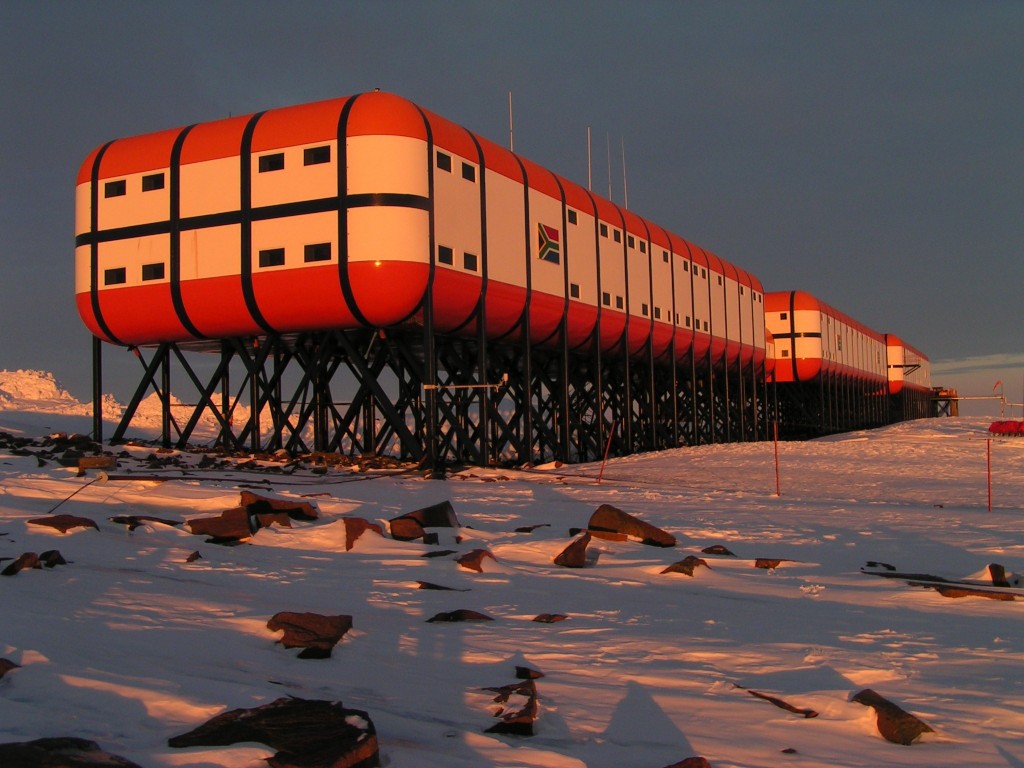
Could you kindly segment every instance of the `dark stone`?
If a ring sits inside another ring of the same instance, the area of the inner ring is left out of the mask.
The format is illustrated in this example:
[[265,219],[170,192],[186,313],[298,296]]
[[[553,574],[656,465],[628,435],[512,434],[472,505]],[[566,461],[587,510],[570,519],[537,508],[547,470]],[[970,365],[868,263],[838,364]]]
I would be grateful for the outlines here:
[[874,708],[877,716],[876,724],[880,734],[887,740],[894,743],[909,746],[924,733],[933,732],[932,728],[919,719],[883,697],[871,689],[864,689],[853,695],[850,700]]
[[689,757],[681,761],[664,767],[667,768],[712,768],[710,762],[704,757],[695,756],[693,757]]
[[482,561],[486,557],[496,560],[492,553],[485,549],[475,549],[457,558],[457,563],[462,567],[481,573],[483,572]]
[[[501,705],[495,716],[500,721],[485,731],[488,733],[494,733],[525,736],[533,736],[533,724],[537,719],[539,707],[536,685],[533,679],[528,679],[523,682],[499,687],[488,687],[483,690],[495,692],[494,702]],[[507,706],[513,695],[517,697],[515,706]],[[525,697],[525,702],[518,704]]]
[[535,530],[539,528],[546,527],[550,527],[550,524],[537,524],[533,525],[517,527],[514,532],[521,533],[531,533]]
[[301,647],[308,650],[299,654],[299,658],[329,658],[332,649],[343,636],[352,628],[352,617],[347,615],[338,615],[330,616],[313,613],[279,612],[267,621],[267,627],[272,631],[284,630],[284,635],[280,641],[285,648]]
[[674,536],[611,505],[602,504],[592,515],[588,524],[588,530],[593,533],[602,532],[623,535],[635,539],[639,539],[644,544],[663,547],[673,547],[677,544]]
[[[439,527],[456,528],[460,527],[452,503],[448,500],[407,513],[392,519],[392,524],[397,520],[407,519],[415,521],[422,528],[432,528]],[[392,526],[392,535],[394,535],[393,524]]]
[[256,521],[249,513],[247,508],[241,506],[221,512],[217,517],[207,517],[188,520],[186,524],[194,535],[203,535],[210,536],[213,543],[236,541],[249,538],[257,531],[259,526]]
[[517,665],[515,668],[515,675],[517,679],[530,680],[539,679],[545,677],[544,673],[525,666],[521,666]]
[[298,502],[262,496],[251,492],[243,490],[240,495],[240,506],[248,508],[255,514],[261,514],[271,516],[282,513],[292,520],[307,522],[317,520],[319,515],[315,507],[310,502]]
[[439,544],[439,534],[436,532],[424,532],[423,537],[423,544],[432,546]]
[[1009,588],[1022,586],[1019,577],[1008,578],[1004,565],[995,563],[990,563],[988,567],[993,586]]
[[710,569],[708,563],[703,559],[693,555],[689,555],[684,559],[666,567],[661,573],[680,573],[692,577],[696,568],[702,566]]
[[566,620],[568,616],[564,614],[556,614],[544,613],[533,618],[532,621],[540,623],[555,623]]
[[174,521],[146,515],[124,515],[107,518],[110,522],[124,525],[128,527],[129,531],[133,531],[147,522],[157,523],[169,526],[177,526],[181,525],[181,521]]
[[0,744],[0,764],[6,768],[141,768],[136,764],[126,759],[106,752],[94,742],[85,739],[70,737],[54,737],[38,739],[33,741]]
[[439,613],[427,620],[427,623],[446,623],[472,621],[493,621],[493,618],[481,613],[467,609],[459,609],[452,611]]
[[445,549],[445,550],[430,551],[419,555],[424,558],[432,558],[441,557],[457,553],[456,550]]
[[419,589],[428,590],[451,591],[458,591],[462,592],[471,591],[468,589],[458,589],[440,585],[424,581],[417,581],[418,587]]
[[24,569],[35,568],[41,568],[39,557],[36,553],[30,552],[25,552],[4,568],[0,575],[8,576],[12,576]]
[[768,570],[776,568],[783,562],[791,562],[790,560],[774,558],[758,558],[755,560],[754,567],[756,568]]
[[203,558],[202,555],[197,551],[193,551],[186,559],[186,563],[191,563]]
[[192,731],[169,739],[167,744],[174,749],[198,746],[226,746],[241,742],[259,742],[279,751],[266,761],[273,768],[371,768],[379,765],[378,745],[374,726],[366,712],[344,708],[340,702],[283,697],[268,704],[252,709],[236,709],[218,715]]
[[51,527],[65,533],[69,530],[80,527],[85,528],[91,528],[99,530],[98,526],[92,519],[66,514],[53,515],[55,516],[31,519],[27,521],[30,524]]
[[895,566],[887,563],[875,561],[868,561],[866,564],[867,567],[878,568],[882,568],[886,570],[892,571],[896,570]]
[[4,658],[0,658],[0,679],[8,672],[12,670],[20,667],[21,666],[9,660]]
[[587,562],[587,555],[586,551],[591,539],[590,533],[585,533],[570,544],[558,555],[554,559],[554,563],[557,565],[570,568],[582,568],[586,566]]
[[358,539],[367,531],[371,531],[383,537],[384,533],[382,526],[360,517],[348,517],[343,518],[346,532],[346,551],[350,551],[353,547]]
[[390,534],[395,540],[402,541],[412,541],[423,538],[425,532],[421,524],[415,519],[408,517],[397,517],[389,521]]
[[723,545],[713,545],[702,549],[702,554],[736,557],[734,556],[736,555]]
[[47,568],[52,568],[58,565],[66,565],[67,562],[58,550],[49,550],[42,552],[39,556],[39,564]]

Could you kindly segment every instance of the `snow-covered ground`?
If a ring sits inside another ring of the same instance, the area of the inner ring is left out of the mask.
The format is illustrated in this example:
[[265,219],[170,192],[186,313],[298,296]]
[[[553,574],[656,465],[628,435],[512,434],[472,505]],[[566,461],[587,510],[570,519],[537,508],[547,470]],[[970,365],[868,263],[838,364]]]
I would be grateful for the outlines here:
[[[17,451],[0,450],[0,559],[57,548],[69,564],[0,578],[0,657],[21,665],[0,678],[0,744],[54,736],[80,736],[147,768],[256,768],[274,751],[256,743],[172,750],[166,742],[225,710],[258,706],[285,695],[334,700],[369,713],[378,733],[382,764],[396,768],[512,766],[555,768],[658,768],[700,754],[716,768],[768,766],[1024,766],[1024,602],[942,597],[938,591],[860,572],[868,562],[884,562],[901,571],[980,580],[991,562],[1024,573],[1024,439],[987,440],[985,418],[922,421],[778,447],[778,486],[772,444],[718,445],[611,460],[598,486],[598,464],[521,471],[473,469],[439,480],[332,469],[328,473],[200,469],[198,454],[180,457],[187,470],[149,466],[150,446],[129,447],[110,477]],[[176,527],[152,523],[130,530],[108,518],[129,513],[183,521],[234,507],[243,488],[317,505],[319,520],[261,529],[245,544],[226,548]],[[6,372],[0,376],[0,431],[30,437],[89,428],[89,408],[61,394],[52,377]],[[609,503],[677,536],[675,548],[594,539],[589,568],[567,569],[552,562],[599,505]],[[353,627],[326,660],[300,660],[265,625],[279,610],[352,615]],[[440,530],[437,546],[365,534],[346,552],[345,516],[377,521],[450,499],[462,528]],[[512,683],[517,664],[539,669],[540,712],[533,737],[491,735],[493,695],[480,689]],[[908,748],[882,739],[873,711],[849,698],[868,687],[922,719],[936,731]],[[60,532],[26,522],[53,512],[88,517],[100,528]],[[427,623],[438,611],[479,610],[492,622]],[[480,574],[457,565],[455,557],[478,547],[493,553]],[[692,553],[708,561],[693,577],[660,572]],[[743,691],[750,688],[819,714],[806,719]],[[541,613],[565,613],[567,620],[549,624],[531,621]],[[737,557],[701,555],[710,545],[724,545]],[[419,580],[466,591],[418,590]],[[754,568],[756,558],[781,559],[776,568]],[[992,511],[988,510],[988,455],[991,459]],[[422,557],[441,548],[458,554]]]

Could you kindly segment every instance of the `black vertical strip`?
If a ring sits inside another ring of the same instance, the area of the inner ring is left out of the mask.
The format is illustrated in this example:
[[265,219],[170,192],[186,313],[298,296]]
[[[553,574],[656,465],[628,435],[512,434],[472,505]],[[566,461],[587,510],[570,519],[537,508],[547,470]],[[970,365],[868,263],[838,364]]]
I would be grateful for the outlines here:
[[257,123],[265,112],[258,112],[251,117],[244,130],[239,155],[240,171],[240,274],[244,299],[251,318],[267,333],[276,332],[262,315],[255,295],[252,276],[252,186],[251,155],[252,139]]
[[370,324],[357,305],[348,272],[349,257],[348,238],[347,169],[347,123],[352,109],[359,95],[355,95],[346,101],[340,113],[336,135],[337,139],[337,182],[338,204],[338,267],[340,287],[348,309],[358,323],[368,327]]
[[99,176],[101,161],[107,150],[114,142],[110,141],[98,151],[91,170],[90,209],[90,233],[92,241],[90,248],[90,298],[93,312],[96,322],[102,331],[112,343],[123,344],[112,332],[103,317],[101,307],[98,288],[99,284],[99,241],[97,235],[99,231]]
[[481,262],[480,323],[485,322],[486,318],[485,306],[486,300],[486,291],[489,278],[488,255],[488,223],[486,203],[487,198],[486,191],[486,162],[483,150],[475,134],[467,131],[477,150],[479,170],[478,176],[480,192],[479,196],[480,204]]
[[594,222],[594,240],[595,246],[594,259],[596,274],[596,300],[597,314],[595,320],[594,338],[596,347],[600,350],[601,338],[601,323],[603,311],[603,303],[600,256],[600,223],[599,210],[593,193],[588,189],[587,194],[592,206]]
[[790,309],[789,313],[790,323],[790,332],[791,360],[793,379],[795,381],[799,381],[796,354],[796,346],[795,313],[795,301],[796,291],[790,291]]
[[653,266],[654,262],[650,231],[646,220],[641,218],[641,223],[643,224],[646,235],[649,283],[649,302],[650,334],[649,338],[653,346],[653,339],[655,319],[655,295],[653,289]]
[[624,356],[628,360],[630,354],[629,345],[629,332],[631,321],[631,313],[629,289],[629,263],[627,246],[628,236],[625,217],[621,208],[613,204],[614,208],[620,217],[622,254],[623,258],[623,280],[625,323],[622,339]]
[[180,271],[181,233],[181,154],[186,137],[195,126],[193,125],[185,128],[180,132],[173,145],[170,163],[169,196],[170,208],[170,229],[169,233],[170,261],[169,277],[172,302],[178,318],[184,328],[192,335],[198,338],[203,338],[203,334],[197,329],[188,316],[181,293]]

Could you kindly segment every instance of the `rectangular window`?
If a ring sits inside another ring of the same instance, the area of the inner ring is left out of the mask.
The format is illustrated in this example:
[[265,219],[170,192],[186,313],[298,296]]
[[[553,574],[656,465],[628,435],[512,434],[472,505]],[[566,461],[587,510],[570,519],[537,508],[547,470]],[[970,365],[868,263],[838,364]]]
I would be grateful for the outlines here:
[[620,310],[624,308],[624,304],[623,297],[621,296],[616,296],[616,308]]
[[608,228],[605,223],[601,223],[599,227],[601,237],[608,238]]
[[126,268],[122,267],[118,268],[105,269],[104,273],[104,285],[114,285],[126,283]]
[[669,254],[667,251],[663,251],[663,260],[664,264],[669,262]]
[[621,233],[619,230],[615,229],[613,231],[613,237],[615,242],[617,243],[621,243]]
[[657,307],[655,307],[654,314],[655,319],[660,320],[661,318],[661,309]]
[[744,286],[740,285],[739,288],[739,292],[741,296],[744,295]]
[[788,318],[788,313],[786,312],[781,312],[780,315],[780,320],[787,320]]
[[570,294],[571,298],[580,299],[580,286],[574,283],[570,283]]
[[453,265],[453,249],[446,246],[438,246],[438,252],[437,259],[440,264]]
[[610,306],[611,302],[610,295],[608,292],[602,292],[602,303],[606,306]]
[[305,166],[329,163],[331,159],[331,148],[328,144],[324,146],[312,147],[304,149],[303,156],[303,161]]
[[568,221],[569,224],[576,225],[577,223],[577,213],[575,210],[569,209],[567,213]]
[[441,151],[436,151],[436,164],[439,169],[444,171],[451,172],[452,168],[452,160],[451,156]]
[[689,272],[689,262],[685,261],[681,262],[683,263],[683,268],[684,272]]
[[151,264],[146,264],[142,265],[142,269],[141,276],[143,281],[160,280],[165,277],[165,267],[164,263],[155,263]]
[[476,254],[468,253],[464,253],[464,269],[476,272],[478,268],[478,258]]
[[789,356],[789,350],[784,348],[781,352],[781,357],[784,358],[788,358]]
[[701,276],[702,280],[707,278],[707,273],[705,268],[701,268]]
[[161,173],[147,175],[142,177],[142,190],[143,192],[163,189],[165,185],[164,174]]
[[325,243],[308,244],[304,246],[304,262],[308,263],[312,262],[329,261],[332,256],[332,250],[331,243]]
[[717,282],[719,286],[721,286],[723,281],[722,282],[722,277],[720,274],[717,278]]
[[685,325],[687,328],[691,327],[691,320],[690,316],[685,316]]
[[640,241],[640,249],[641,253],[646,254],[647,251],[646,246],[646,242],[644,241]]
[[268,249],[260,250],[258,256],[258,263],[260,268],[284,266],[285,261],[285,248]]
[[649,312],[649,308],[647,304],[643,302],[642,307],[642,312],[643,316],[648,316]]
[[631,235],[627,235],[627,246],[630,248],[635,248],[635,240],[633,236]]
[[709,330],[708,322],[707,321],[703,321],[703,327],[705,332],[708,332]]
[[462,164],[462,175],[463,179],[473,182],[476,180],[476,170],[474,166],[468,163],[464,162]]
[[119,180],[106,182],[104,186],[104,197],[109,198],[118,196],[122,196],[126,194],[126,180]]
[[260,173],[277,171],[284,169],[285,166],[284,153],[275,153],[273,154],[263,155],[258,158],[258,170]]

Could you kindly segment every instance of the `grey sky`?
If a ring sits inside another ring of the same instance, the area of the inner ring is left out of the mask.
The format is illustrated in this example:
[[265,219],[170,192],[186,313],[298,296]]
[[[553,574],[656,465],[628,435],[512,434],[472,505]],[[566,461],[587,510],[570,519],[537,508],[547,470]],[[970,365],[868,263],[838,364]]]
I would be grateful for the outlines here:
[[0,4],[0,320],[4,329],[0,367],[49,369],[80,397],[88,396],[90,342],[73,302],[73,185],[79,164],[95,146],[114,138],[378,88],[398,93],[501,144],[508,142],[508,92],[513,94],[516,151],[577,182],[587,183],[586,130],[593,131],[593,189],[607,195],[611,144],[613,200],[623,203],[621,146],[625,145],[629,208],[757,275],[768,290],[804,289],[879,331],[895,333],[937,362],[988,355],[1024,353],[1024,215],[1024,2],[794,2],[170,2],[58,2],[6,0]]

